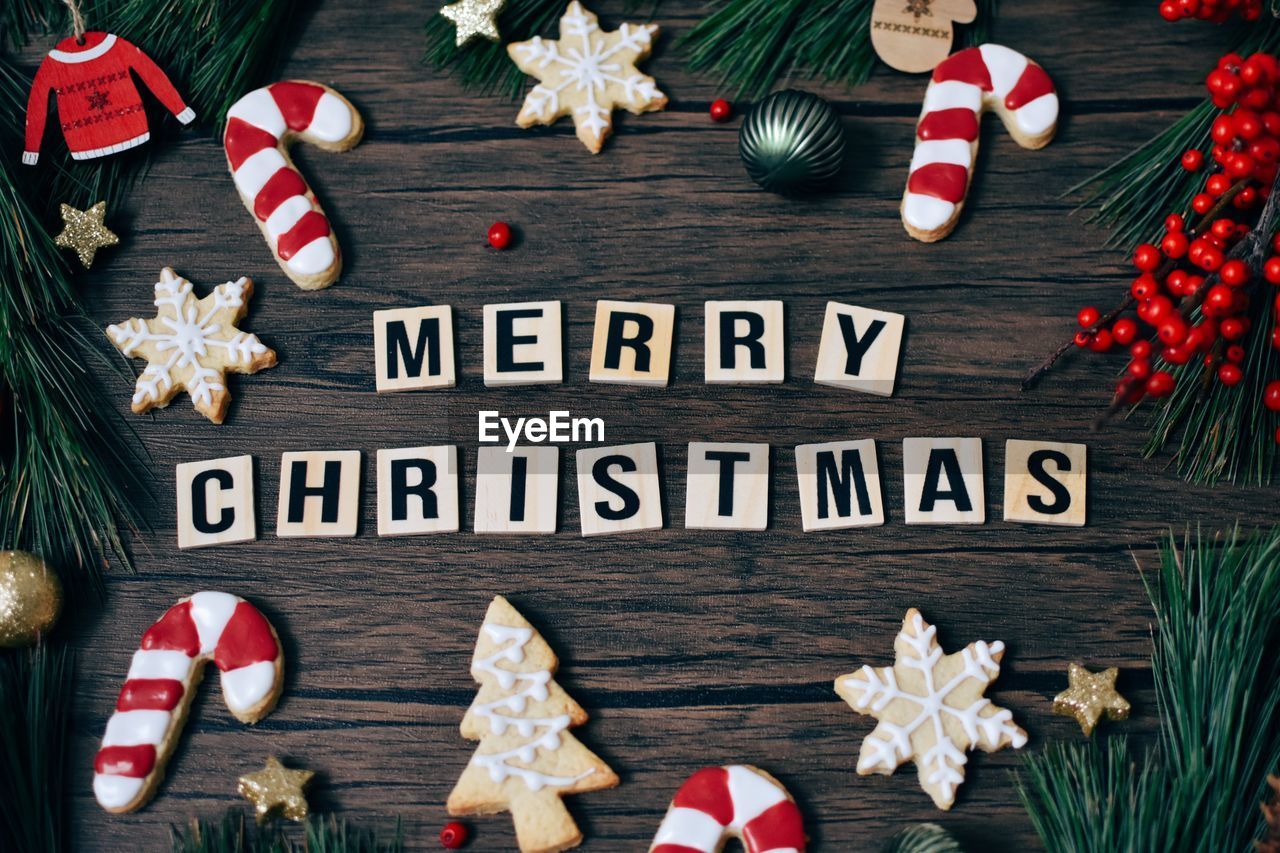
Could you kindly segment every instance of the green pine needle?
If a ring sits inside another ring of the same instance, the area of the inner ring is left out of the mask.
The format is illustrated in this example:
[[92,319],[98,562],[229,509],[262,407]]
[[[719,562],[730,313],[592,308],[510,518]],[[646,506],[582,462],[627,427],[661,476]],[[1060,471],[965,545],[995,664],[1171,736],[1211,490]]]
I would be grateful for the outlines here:
[[63,785],[73,686],[74,666],[72,655],[60,647],[40,646],[34,649],[0,652],[0,850],[28,853],[62,853],[64,849],[64,806],[67,797]]
[[1262,831],[1263,820],[1258,807],[1268,792],[1266,776],[1280,767],[1280,618],[1280,528],[1247,534],[1236,529],[1214,539],[1187,536],[1181,546],[1171,537],[1161,549],[1161,565],[1154,579],[1143,578],[1155,615],[1153,667],[1160,721],[1159,747],[1142,756],[1133,755],[1123,736],[1085,744],[1056,743],[1024,759],[1024,773],[1014,774],[1020,796],[1043,843],[1050,853],[1143,853],[1147,851],[1247,851]]
[[[869,36],[870,18],[874,0],[716,0],[714,11],[678,41],[687,51],[689,68],[718,75],[719,83],[736,92],[736,96],[758,97],[768,92],[780,80],[792,77],[823,80],[853,87],[867,81],[877,61]],[[973,25],[958,27],[961,46],[985,42],[989,22],[995,11],[995,0],[978,0],[978,15]]]
[[172,853],[400,853],[404,850],[402,830],[398,821],[394,834],[389,838],[380,836],[376,831],[360,828],[331,816],[327,819],[313,816],[305,824],[301,843],[278,823],[250,831],[240,810],[229,810],[220,820],[192,819],[185,830],[171,829]]
[[[427,45],[423,61],[437,70],[452,68],[465,87],[489,94],[497,93],[512,99],[518,98],[526,87],[526,77],[510,59],[506,50],[505,43],[528,40],[536,35],[555,38],[559,18],[563,15],[567,4],[564,0],[511,0],[496,20],[504,43],[496,43],[483,38],[476,38],[460,48],[455,45],[455,26],[438,13],[438,8],[434,4],[426,26]],[[439,5],[443,5],[447,0],[440,0]]]
[[931,823],[920,823],[907,828],[894,835],[884,849],[884,853],[962,853],[963,849],[957,840],[944,827]]

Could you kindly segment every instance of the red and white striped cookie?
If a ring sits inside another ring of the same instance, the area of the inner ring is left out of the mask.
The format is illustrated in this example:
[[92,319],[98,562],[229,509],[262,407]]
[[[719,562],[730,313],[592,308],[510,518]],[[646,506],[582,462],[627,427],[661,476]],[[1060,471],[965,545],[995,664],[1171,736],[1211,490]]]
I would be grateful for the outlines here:
[[690,776],[676,794],[650,848],[648,853],[716,853],[722,849],[729,838],[739,838],[747,853],[804,853],[807,842],[802,816],[798,807],[783,785],[767,773],[747,764],[704,768]]
[[283,81],[249,92],[230,108],[224,136],[224,148],[237,190],[258,224],[283,271],[300,287],[307,290],[323,289],[336,281],[341,271],[341,250],[320,204],[289,156],[288,146],[297,138],[326,150],[346,151],[358,144],[365,129],[360,114],[348,100],[330,87],[307,81]]
[[178,740],[196,688],[209,660],[221,671],[221,688],[226,705],[240,721],[252,725],[273,710],[283,687],[283,653],[275,630],[257,609],[239,597],[225,593],[205,591],[179,601],[144,633],[95,759],[94,794],[101,807],[112,813],[134,812],[152,798],[163,776],[165,764]]
[[956,52],[936,66],[927,90],[916,132],[917,139],[901,209],[903,225],[911,236],[926,243],[940,240],[952,232],[959,218],[969,186],[978,149],[980,118],[988,109],[998,114],[1013,139],[1023,148],[1038,149],[1050,142],[1056,130],[1059,108],[1055,87],[1044,69],[1020,53],[999,45],[988,44]]

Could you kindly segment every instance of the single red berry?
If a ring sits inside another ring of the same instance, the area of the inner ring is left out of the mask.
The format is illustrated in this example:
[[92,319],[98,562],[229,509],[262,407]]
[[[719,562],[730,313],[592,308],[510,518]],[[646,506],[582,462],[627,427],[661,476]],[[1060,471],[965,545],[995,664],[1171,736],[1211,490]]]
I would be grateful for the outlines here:
[[1172,0],[1163,0],[1158,7],[1159,13],[1166,21],[1175,22],[1181,20],[1182,16],[1180,9]]
[[1080,327],[1087,329],[1097,324],[1100,318],[1100,313],[1096,307],[1088,306],[1080,309],[1077,315],[1077,320]]
[[1213,197],[1206,193],[1200,193],[1194,196],[1191,204],[1192,208],[1196,213],[1203,214],[1208,212],[1213,206],[1214,202]]
[[1184,346],[1169,346],[1162,349],[1161,357],[1165,362],[1176,365],[1182,365],[1188,363],[1194,353],[1188,348]]
[[1280,427],[1278,427],[1275,434],[1275,440],[1277,444],[1280,444]]
[[1271,284],[1280,286],[1280,256],[1271,256],[1265,263],[1263,269],[1264,278]]
[[1136,249],[1134,255],[1134,263],[1137,268],[1144,272],[1153,272],[1160,264],[1162,260],[1161,254],[1158,248],[1150,244],[1141,244]]
[[1172,301],[1167,297],[1163,295],[1155,295],[1145,303],[1147,323],[1156,324],[1171,313],[1173,309]]
[[1154,277],[1149,273],[1145,273],[1135,278],[1131,287],[1131,293],[1136,299],[1143,300],[1148,299],[1158,293],[1159,286]]
[[1084,331],[1080,331],[1074,334],[1073,340],[1076,346],[1082,348],[1088,346],[1092,338],[1093,337]]
[[1214,236],[1224,240],[1232,237],[1235,233],[1235,222],[1231,219],[1224,216],[1214,220],[1210,228],[1210,233]]
[[1232,387],[1238,384],[1243,378],[1243,372],[1238,365],[1231,363],[1224,363],[1219,365],[1217,373],[1219,381],[1224,385],[1228,387]]
[[1246,319],[1241,317],[1230,317],[1223,320],[1219,325],[1219,330],[1223,338],[1229,341],[1238,341],[1248,332],[1248,323]]
[[1195,294],[1204,283],[1205,279],[1202,275],[1188,275],[1182,287],[1182,295],[1187,296]]
[[1189,242],[1187,236],[1182,231],[1173,231],[1165,236],[1161,242],[1160,248],[1166,256],[1174,259],[1178,259],[1182,257],[1187,253]]
[[1215,284],[1210,289],[1204,300],[1205,311],[1211,316],[1224,314],[1230,310],[1234,303],[1234,292],[1227,286],[1223,284]]
[[1163,371],[1158,371],[1151,374],[1146,383],[1145,389],[1147,394],[1153,397],[1158,398],[1166,397],[1173,391],[1174,385],[1174,379],[1170,373]]
[[1230,188],[1232,182],[1225,174],[1214,174],[1207,179],[1205,185],[1206,192],[1215,197],[1220,196]]
[[1216,144],[1223,145],[1228,145],[1234,141],[1237,135],[1237,131],[1232,115],[1220,115],[1213,122],[1211,128],[1211,137]]
[[1234,344],[1226,348],[1226,358],[1230,361],[1237,364],[1242,363],[1246,355],[1244,347],[1238,344]]
[[1136,380],[1142,380],[1147,378],[1151,373],[1151,368],[1150,361],[1144,358],[1140,359],[1135,358],[1131,361],[1126,370],[1129,376]]
[[1218,273],[1221,281],[1229,286],[1236,287],[1242,286],[1248,282],[1251,276],[1249,268],[1244,261],[1237,259],[1232,259],[1223,263]]
[[724,122],[728,120],[732,117],[732,106],[730,102],[722,98],[714,100],[710,105],[709,112],[712,119],[717,122]]
[[1117,320],[1112,327],[1112,335],[1115,342],[1123,346],[1128,346],[1135,338],[1137,331],[1137,323],[1131,318],[1125,317]]
[[1106,329],[1099,329],[1094,335],[1088,346],[1092,351],[1101,353],[1110,350],[1113,344],[1113,337],[1111,332]]
[[1184,230],[1185,226],[1185,221],[1183,216],[1174,212],[1167,217],[1164,224],[1167,232],[1180,232]]
[[1280,412],[1280,380],[1273,380],[1265,387],[1263,398],[1264,404],[1269,410]]
[[1225,260],[1223,252],[1218,248],[1214,246],[1209,246],[1201,254],[1196,264],[1207,272],[1213,272],[1217,270],[1221,267]]
[[500,250],[507,248],[511,242],[512,236],[512,230],[507,223],[500,221],[491,225],[487,233],[487,239],[490,245],[494,248]]
[[1280,325],[1273,327],[1271,335],[1271,343],[1273,348],[1280,351]]
[[1180,316],[1174,314],[1161,321],[1157,329],[1157,334],[1161,342],[1167,346],[1176,347],[1182,344],[1187,338],[1187,326]]
[[1151,342],[1145,339],[1136,341],[1129,348],[1130,354],[1136,359],[1145,359],[1149,357],[1151,352]]
[[458,849],[465,845],[468,839],[469,832],[467,826],[460,822],[455,821],[446,824],[440,833],[440,842],[443,847],[447,849]]
[[1189,149],[1181,156],[1181,164],[1184,169],[1190,172],[1198,171],[1202,167],[1204,158],[1202,152],[1196,149]]

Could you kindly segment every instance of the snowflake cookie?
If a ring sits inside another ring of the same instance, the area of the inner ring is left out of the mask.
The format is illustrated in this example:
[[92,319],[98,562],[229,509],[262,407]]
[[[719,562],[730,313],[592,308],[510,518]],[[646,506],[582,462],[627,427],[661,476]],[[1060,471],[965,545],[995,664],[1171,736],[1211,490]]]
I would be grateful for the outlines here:
[[916,762],[921,786],[944,811],[952,806],[958,786],[964,781],[965,752],[978,747],[990,753],[1009,746],[1020,749],[1027,741],[1027,733],[1013,722],[1012,713],[991,703],[982,693],[999,674],[1004,643],[977,641],[954,654],[946,655],[936,641],[936,631],[915,608],[908,611],[894,645],[896,654],[894,666],[881,668],[866,667],[835,679],[835,691],[856,711],[878,718],[878,726],[863,741],[857,765],[859,775],[890,774],[907,759]]
[[124,355],[147,359],[148,365],[138,378],[131,409],[138,414],[166,406],[184,388],[191,394],[195,409],[217,424],[224,420],[230,400],[225,378],[226,373],[250,374],[277,364],[276,353],[253,335],[241,331],[235,326],[247,314],[247,303],[253,292],[253,281],[246,277],[219,285],[211,294],[197,301],[191,283],[166,266],[155,286],[156,317],[148,320],[137,318],[107,328],[107,335]]
[[649,55],[659,27],[652,24],[642,25],[622,24],[618,30],[607,33],[600,29],[597,16],[572,0],[560,22],[560,41],[549,41],[535,36],[532,40],[508,44],[508,53],[519,68],[540,81],[529,93],[516,120],[517,125],[526,128],[538,124],[550,125],[562,116],[572,115],[578,137],[592,153],[598,153],[612,130],[612,109],[624,108],[635,114],[663,109],[669,100],[658,88],[655,79],[637,71],[635,64]]

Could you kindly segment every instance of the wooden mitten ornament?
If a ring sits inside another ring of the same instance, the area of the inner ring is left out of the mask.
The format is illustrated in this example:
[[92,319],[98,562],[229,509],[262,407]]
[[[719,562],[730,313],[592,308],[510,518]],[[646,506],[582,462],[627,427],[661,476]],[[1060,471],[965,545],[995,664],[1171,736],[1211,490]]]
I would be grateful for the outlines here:
[[976,18],[977,12],[974,0],[875,0],[871,16],[871,42],[879,57],[893,69],[910,73],[923,73],[931,70],[950,54],[954,32],[953,23],[968,24]]
[[505,598],[499,596],[489,605],[476,647],[470,671],[481,688],[461,723],[463,737],[481,742],[447,800],[447,811],[456,816],[511,812],[521,853],[554,853],[579,845],[583,836],[561,800],[562,796],[614,787],[619,781],[615,773],[568,731],[587,721],[587,713],[552,679],[559,661],[544,639]]
[[50,93],[55,94],[59,122],[73,160],[92,159],[134,148],[151,138],[147,114],[134,79],[134,75],[185,125],[196,118],[165,73],[141,49],[112,33],[84,31],[80,37],[67,37],[46,55],[34,78],[27,107],[23,164],[37,164],[48,115]]

